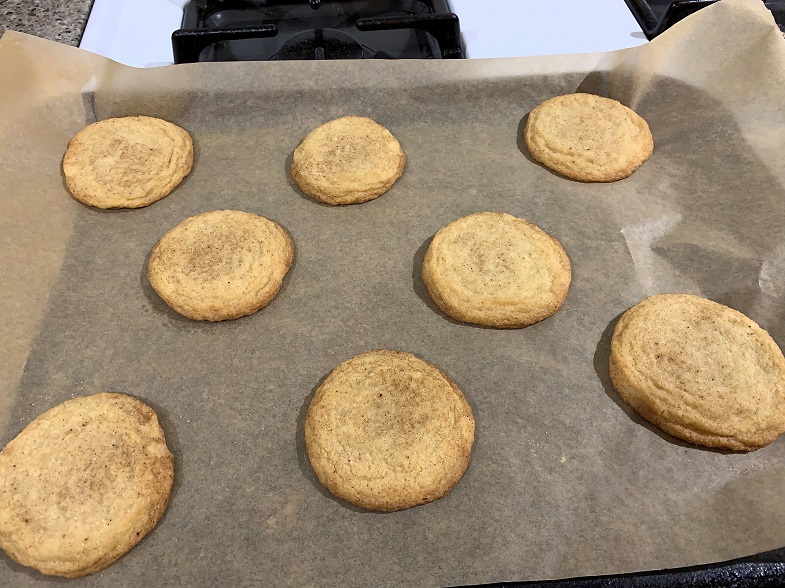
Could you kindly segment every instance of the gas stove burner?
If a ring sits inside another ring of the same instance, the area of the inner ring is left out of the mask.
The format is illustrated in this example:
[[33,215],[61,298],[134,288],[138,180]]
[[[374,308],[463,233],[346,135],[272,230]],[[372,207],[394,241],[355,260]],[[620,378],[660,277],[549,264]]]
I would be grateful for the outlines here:
[[282,45],[279,53],[271,58],[275,60],[292,60],[357,59],[363,58],[364,54],[362,45],[350,35],[339,30],[333,29],[323,29],[319,28],[300,33],[292,36]]
[[191,0],[185,7],[182,28],[171,35],[175,64],[199,61],[353,59],[366,58],[389,59],[434,59],[463,57],[458,17],[450,11],[446,0],[363,0],[341,1],[315,0]]

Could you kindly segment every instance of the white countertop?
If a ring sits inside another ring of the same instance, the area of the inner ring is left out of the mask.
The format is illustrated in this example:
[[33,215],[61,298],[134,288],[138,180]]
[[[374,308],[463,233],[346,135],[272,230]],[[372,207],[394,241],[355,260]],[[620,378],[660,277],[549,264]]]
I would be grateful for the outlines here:
[[[451,9],[459,16],[468,58],[480,58],[600,52],[626,48],[646,43],[646,38],[623,0],[450,0]],[[180,28],[183,8],[188,0],[95,0],[80,47],[132,66],[146,67],[172,64],[171,32]]]

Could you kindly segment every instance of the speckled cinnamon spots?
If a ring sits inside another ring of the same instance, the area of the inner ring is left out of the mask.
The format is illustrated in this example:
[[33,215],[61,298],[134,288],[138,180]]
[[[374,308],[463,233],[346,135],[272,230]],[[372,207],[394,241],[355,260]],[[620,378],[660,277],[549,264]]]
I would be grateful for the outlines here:
[[291,168],[292,178],[303,192],[317,200],[331,205],[362,203],[376,198],[388,191],[401,175],[405,166],[406,158],[396,138],[384,127],[369,118],[350,116],[334,120],[318,127],[306,136],[294,152]]
[[436,368],[408,353],[380,350],[359,355],[337,366],[316,392],[308,408],[305,426],[305,440],[309,459],[320,481],[335,495],[363,508],[381,511],[401,510],[436,500],[446,495],[461,478],[467,467],[474,438],[474,421],[471,409],[457,386]]
[[633,111],[615,100],[589,94],[577,93],[552,98],[540,104],[530,113],[524,132],[524,138],[528,149],[534,159],[563,176],[586,182],[611,182],[628,177],[645,161],[651,156],[654,146],[653,138],[646,121]]
[[173,481],[173,460],[155,413],[140,401],[122,394],[102,393],[64,402],[39,416],[5,447],[0,455],[0,547],[15,561],[46,574],[74,578],[98,572],[116,561],[152,530],[166,509]]
[[660,294],[648,298],[627,311],[616,326],[611,343],[610,376],[621,397],[642,416],[671,435],[700,445],[744,451],[753,450],[771,443],[785,431],[785,358],[774,340],[752,320],[735,310],[700,297],[683,294]]
[[275,297],[294,259],[294,245],[286,231],[274,222],[255,214],[226,210],[205,213],[186,219],[167,233],[152,250],[148,266],[148,277],[152,286],[165,302],[177,312],[194,320],[220,321],[234,319],[252,314],[268,305]]
[[569,258],[558,241],[531,223],[504,213],[482,212],[463,217],[440,230],[434,237],[426,253],[422,268],[422,278],[433,301],[446,314],[457,320],[501,328],[521,328],[545,319],[555,313],[565,301],[571,279],[571,268]]
[[67,187],[74,197],[83,203],[101,208],[137,208],[146,206],[168,195],[191,170],[193,162],[193,142],[187,131],[164,120],[143,116],[104,119],[93,123],[78,133],[70,142],[63,158],[63,170]]

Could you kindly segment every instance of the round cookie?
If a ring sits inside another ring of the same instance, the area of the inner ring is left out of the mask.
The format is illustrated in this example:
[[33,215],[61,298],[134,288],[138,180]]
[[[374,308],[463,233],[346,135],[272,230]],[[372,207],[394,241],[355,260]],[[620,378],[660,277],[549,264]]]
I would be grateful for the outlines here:
[[69,142],[62,164],[67,188],[76,199],[86,204],[104,209],[121,208],[138,208],[147,206],[167,196],[191,170],[193,162],[193,144],[189,133],[176,125],[160,119],[144,116],[130,116],[102,120],[87,126]]
[[204,213],[188,218],[166,233],[152,250],[148,265],[148,280],[159,296],[175,311],[194,320],[218,321],[235,319],[252,314],[265,307],[274,299],[293,261],[294,245],[286,231],[277,224],[261,216],[240,211],[224,210]]
[[305,425],[305,440],[308,457],[319,480],[332,494],[363,508],[386,512],[404,509],[436,500],[446,495],[461,478],[467,467],[474,438],[474,421],[471,409],[457,386],[436,368],[408,353],[384,350],[376,350],[356,356],[335,368],[316,392],[308,408]]
[[173,459],[154,411],[140,401],[122,394],[102,393],[68,400],[40,415],[3,449],[0,455],[0,546],[13,560],[46,574],[74,578],[98,572],[116,561],[154,528],[166,509],[173,481]]
[[617,323],[611,342],[610,377],[621,397],[643,417],[669,434],[695,444],[741,451],[750,451],[769,444],[785,431],[785,357],[768,333],[740,312],[701,297],[683,294],[661,294],[650,297],[628,310]]
[[304,138],[293,154],[291,169],[292,178],[303,192],[321,202],[333,205],[362,203],[376,198],[388,191],[403,172],[406,158],[397,139],[383,126],[368,118],[352,116],[347,116],[326,123],[316,128]]
[[481,212],[464,217],[442,228],[434,237],[425,255],[422,267],[422,279],[433,301],[445,314],[459,321],[501,328],[523,328],[553,315],[564,303],[571,279],[571,268],[569,259],[558,241],[531,223],[505,213]]
[[628,177],[645,161],[651,156],[654,146],[653,138],[646,121],[633,111],[615,100],[590,94],[576,93],[552,98],[543,102],[530,112],[524,131],[525,144],[533,158],[545,166],[566,177],[585,182],[611,182]]

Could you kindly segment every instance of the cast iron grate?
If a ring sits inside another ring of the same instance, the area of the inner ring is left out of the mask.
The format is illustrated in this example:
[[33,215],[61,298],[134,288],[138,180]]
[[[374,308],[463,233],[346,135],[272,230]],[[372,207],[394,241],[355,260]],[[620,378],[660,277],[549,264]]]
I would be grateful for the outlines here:
[[[718,0],[625,0],[628,6],[640,25],[647,38],[651,40],[681,20]],[[780,29],[785,33],[785,0],[765,1],[765,5],[770,9]]]
[[173,51],[175,64],[201,61],[358,59],[446,59],[463,57],[458,16],[450,12],[447,0],[372,0],[336,1],[306,0],[192,0],[185,8],[182,28],[172,34]]

